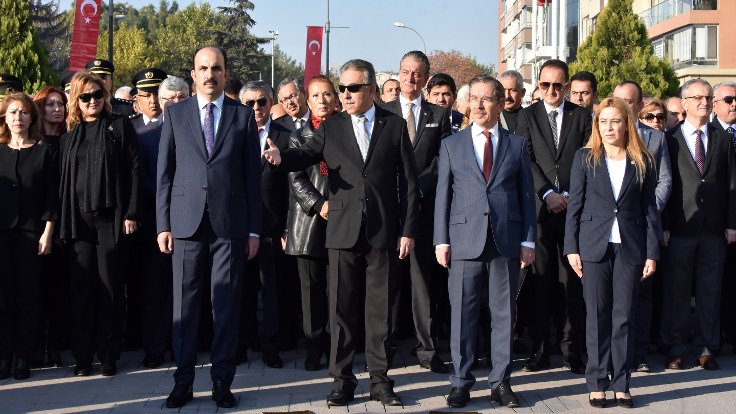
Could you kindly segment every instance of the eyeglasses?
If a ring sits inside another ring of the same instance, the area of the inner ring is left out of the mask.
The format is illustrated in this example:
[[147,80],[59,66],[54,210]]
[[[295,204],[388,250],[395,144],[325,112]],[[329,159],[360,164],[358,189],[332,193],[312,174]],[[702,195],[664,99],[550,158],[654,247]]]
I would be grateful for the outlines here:
[[352,93],[356,93],[362,88],[371,86],[371,84],[359,84],[343,85],[341,84],[337,86],[340,93],[344,93],[346,89],[348,92]]
[[733,104],[734,100],[736,100],[736,96],[724,96],[724,97],[720,99],[714,100],[714,102],[717,102],[722,101],[729,105]]
[[249,107],[253,108],[254,107],[256,103],[260,106],[262,107],[266,105],[268,103],[268,99],[264,97],[254,100],[248,100],[244,101],[244,104]]
[[279,98],[279,102],[282,103],[284,103],[290,101],[297,100],[300,94],[299,92],[295,92],[288,96],[283,98]]
[[664,121],[667,119],[667,115],[664,113],[660,113],[656,114],[652,113],[648,113],[640,118],[650,122],[656,118],[656,119],[660,121]]
[[104,96],[104,91],[101,89],[99,89],[95,91],[90,93],[83,93],[79,95],[79,98],[82,102],[87,103],[93,98],[96,100],[101,100]]
[[548,82],[539,82],[539,87],[544,90],[546,90],[550,88],[551,85],[554,89],[554,90],[559,91],[563,88],[564,84],[557,82],[552,83]]
[[695,95],[696,96],[683,97],[683,99],[692,99],[696,101],[701,101],[704,99],[709,102],[713,100],[713,96],[709,96]]
[[159,99],[166,101],[172,100],[176,100],[177,102],[180,100],[187,98],[187,96],[185,95],[176,95],[169,97],[165,97],[161,96]]

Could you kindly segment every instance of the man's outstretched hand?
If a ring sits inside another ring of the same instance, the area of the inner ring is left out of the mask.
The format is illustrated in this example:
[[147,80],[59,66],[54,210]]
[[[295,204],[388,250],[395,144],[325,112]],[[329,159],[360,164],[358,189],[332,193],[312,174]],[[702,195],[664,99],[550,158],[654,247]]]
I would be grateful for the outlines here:
[[269,148],[263,151],[263,155],[266,160],[273,165],[278,166],[281,162],[281,158],[279,148],[274,145],[273,141],[269,138],[267,138],[267,143]]

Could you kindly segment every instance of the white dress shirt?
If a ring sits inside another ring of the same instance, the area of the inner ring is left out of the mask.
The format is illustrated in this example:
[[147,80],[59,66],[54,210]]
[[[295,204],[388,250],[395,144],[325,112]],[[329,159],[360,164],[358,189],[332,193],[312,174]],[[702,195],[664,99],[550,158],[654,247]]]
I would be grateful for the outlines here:
[[[622,186],[627,163],[627,158],[620,160],[613,160],[606,158],[606,162],[613,194],[615,200],[617,200]],[[613,223],[609,240],[610,243],[621,243],[621,237],[617,218],[615,218]]]
[[[687,145],[694,160],[696,159],[695,147],[695,143],[696,139],[695,132],[697,128],[690,123],[686,119],[681,126],[681,131],[685,139]],[[704,147],[704,155],[707,155],[708,140],[707,131],[707,125],[703,125],[700,129],[702,131],[701,135],[701,139],[703,143]]]
[[[308,108],[307,110],[303,117],[300,118],[292,117],[292,121],[294,121],[296,129],[298,129],[302,127],[310,120],[311,116],[311,112]],[[298,120],[300,125],[297,128],[296,126]]]
[[261,156],[263,153],[263,149],[265,148],[266,142],[267,139],[269,134],[270,128],[271,119],[269,117],[266,123],[263,127],[259,127],[259,143],[261,152]]
[[412,101],[414,104],[412,111],[414,115],[416,129],[418,130],[419,124],[419,117],[421,109],[422,99],[421,93],[415,100],[411,101],[404,97],[403,95],[399,94],[399,99],[403,118],[406,119],[408,115],[408,111],[407,104]]
[[[219,126],[222,110],[224,104],[224,100],[225,94],[223,93],[217,98],[211,102],[214,104],[213,111],[214,130],[214,134],[215,140]],[[198,93],[196,95],[200,116],[200,121],[203,131],[204,129],[204,124],[206,109],[205,111],[205,106],[210,102],[208,101]]]
[[[365,128],[368,134],[370,140],[374,123],[375,115],[376,110],[373,104],[370,109],[363,114],[366,118],[365,124]],[[357,115],[351,115],[351,119],[354,132],[357,136],[358,133],[356,128],[360,128],[360,124],[358,122],[359,114]]]
[[[150,118],[148,117],[144,114],[142,114],[142,118],[144,122],[144,125],[147,125],[151,122],[157,122],[159,118]],[[160,114],[159,116],[161,116]]]

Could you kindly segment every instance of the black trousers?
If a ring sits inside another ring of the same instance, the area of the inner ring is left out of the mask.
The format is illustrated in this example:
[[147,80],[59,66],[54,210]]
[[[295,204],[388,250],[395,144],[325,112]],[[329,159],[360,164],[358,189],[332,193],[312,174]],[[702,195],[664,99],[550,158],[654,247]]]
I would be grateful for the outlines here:
[[302,311],[302,322],[305,339],[305,346],[308,353],[321,354],[329,349],[328,299],[327,275],[328,263],[327,258],[319,258],[308,256],[297,256],[297,261],[300,284]]
[[120,272],[120,259],[118,245],[115,234],[114,212],[111,208],[94,213],[83,213],[78,219],[80,238],[72,241],[69,247],[72,317],[73,324],[72,333],[72,348],[73,354],[78,363],[91,363],[96,348],[100,360],[117,360],[120,354],[124,306],[124,285]]
[[36,349],[39,353],[48,350],[61,350],[68,349],[70,321],[70,279],[68,261],[63,247],[59,244],[55,244],[50,254],[39,258],[41,262],[41,281],[40,286],[41,304],[41,312]]
[[411,307],[416,336],[420,346],[416,351],[419,362],[428,361],[436,357],[438,343],[435,322],[438,310],[441,283],[439,279],[440,270],[434,252],[431,236],[417,237],[415,247],[409,258],[411,282]]
[[[391,330],[391,306],[396,289],[396,252],[391,250],[374,249],[368,242],[365,236],[365,224],[363,224],[356,246],[349,249],[329,249],[329,299],[331,346],[329,369],[330,374],[335,380],[333,387],[353,391],[357,385],[357,380],[352,370],[352,366],[356,350],[360,326],[360,318],[365,317],[365,354],[372,384],[392,383],[388,377],[387,349]],[[360,305],[365,298],[365,309]]]
[[650,336],[654,303],[654,284],[655,278],[662,275],[654,274],[639,283],[640,285],[635,303],[636,308],[635,319],[635,348],[634,361],[637,363],[645,362],[650,341],[651,335]]
[[264,353],[276,353],[281,351],[282,344],[281,329],[282,313],[286,308],[282,300],[281,292],[284,288],[284,261],[286,257],[281,248],[279,237],[271,237],[261,235],[259,250],[257,257],[261,296],[262,311],[261,338],[261,346]]
[[18,358],[30,358],[34,349],[40,312],[40,262],[38,256],[38,244],[40,236],[33,232],[17,229],[13,229],[0,232],[0,360],[10,360],[14,354]]
[[[549,352],[550,316],[557,300],[563,301],[565,313],[565,325],[560,345],[564,356],[568,358],[579,358],[582,352],[585,335],[585,306],[581,281],[571,268],[566,258],[563,254],[564,242],[565,212],[557,214],[550,214],[538,224],[538,239],[536,245],[536,256],[531,273],[527,275],[525,282],[532,291],[534,308],[529,331],[533,344],[532,353],[541,356],[547,356]],[[561,285],[563,294],[560,298],[555,294]]]
[[[637,292],[640,286],[643,266],[630,264],[624,259],[620,243],[609,243],[606,254],[600,262],[591,262],[583,261],[583,284],[587,311],[586,324],[586,339],[588,358],[586,370],[586,382],[590,392],[605,391],[610,387],[616,392],[629,392],[629,385],[633,363],[635,335],[634,320]],[[610,369],[612,377],[607,376]]]

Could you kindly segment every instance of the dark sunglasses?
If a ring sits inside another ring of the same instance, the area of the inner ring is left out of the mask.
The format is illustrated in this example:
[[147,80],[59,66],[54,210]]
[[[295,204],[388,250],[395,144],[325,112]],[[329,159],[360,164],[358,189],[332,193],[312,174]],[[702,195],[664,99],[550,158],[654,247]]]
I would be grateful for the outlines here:
[[101,89],[99,89],[94,92],[90,93],[83,93],[79,95],[79,98],[82,102],[87,103],[93,98],[96,100],[101,100],[104,96],[104,91]]
[[726,104],[730,105],[736,100],[736,96],[724,96],[724,97],[715,101],[716,102],[720,101],[724,101]]
[[539,82],[539,87],[544,90],[548,90],[551,85],[557,92],[563,88],[564,84],[556,82],[555,83],[545,82]]
[[665,121],[667,118],[667,114],[663,113],[656,114],[656,115],[652,113],[647,113],[647,114],[641,117],[641,119],[644,119],[651,122],[655,118],[660,121]]
[[346,89],[347,90],[351,93],[356,93],[363,87],[367,87],[372,85],[370,84],[359,84],[343,85],[341,84],[337,86],[340,93],[344,93]]
[[268,103],[268,99],[264,97],[263,97],[256,100],[247,100],[243,103],[250,108],[254,107],[256,103],[260,106],[262,107],[266,105]]

